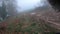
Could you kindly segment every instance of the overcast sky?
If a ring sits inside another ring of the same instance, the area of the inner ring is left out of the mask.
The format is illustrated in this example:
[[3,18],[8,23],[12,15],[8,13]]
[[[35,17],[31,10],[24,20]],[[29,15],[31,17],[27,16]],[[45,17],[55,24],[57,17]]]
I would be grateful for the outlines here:
[[[35,8],[35,7],[39,7],[40,5],[40,7],[44,5],[43,0],[16,0],[17,2],[17,9],[19,12],[22,11]],[[1,0],[0,2],[0,7],[1,5]]]
[[40,3],[40,6],[43,6],[42,0],[17,0],[18,10],[22,10],[21,11],[25,10],[32,9],[39,6]]

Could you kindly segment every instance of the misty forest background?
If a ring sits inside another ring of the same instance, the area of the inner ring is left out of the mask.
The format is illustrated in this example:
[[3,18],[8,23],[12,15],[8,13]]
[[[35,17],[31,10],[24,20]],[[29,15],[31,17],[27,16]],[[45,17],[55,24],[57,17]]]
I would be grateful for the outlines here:
[[[49,13],[47,12],[51,13],[48,11],[54,11],[50,6],[47,1],[43,2],[46,4],[41,7],[40,6],[38,7],[34,6],[36,7],[33,9],[26,10],[22,12],[20,12],[16,9],[17,7],[16,2],[17,4],[16,0],[0,0],[0,26],[1,24],[0,28],[3,27],[5,28],[5,31],[2,32],[6,32],[4,33],[8,32],[12,33],[10,32],[24,32],[22,33],[27,32],[29,32],[29,34],[33,33],[34,34],[40,33],[38,34],[48,32],[52,31],[50,32],[53,33],[56,29],[51,27],[48,25],[49,26],[46,25],[44,20],[42,20],[41,15],[42,17],[44,13]],[[40,5],[40,4],[39,3],[39,5]],[[19,13],[18,14],[18,12],[19,12]],[[54,30],[51,30],[52,29]]]

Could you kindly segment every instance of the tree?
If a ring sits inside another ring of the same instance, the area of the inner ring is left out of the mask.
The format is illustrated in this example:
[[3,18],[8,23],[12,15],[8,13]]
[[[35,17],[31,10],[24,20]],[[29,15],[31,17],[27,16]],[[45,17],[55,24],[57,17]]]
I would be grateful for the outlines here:
[[16,14],[16,6],[15,2],[16,4],[15,0],[8,0],[8,2],[6,6],[7,6],[7,7],[8,12],[7,10],[8,14],[12,16]]
[[52,7],[53,8],[56,10],[58,10],[59,13],[60,11],[60,1],[58,0],[48,0],[48,1]]
[[0,7],[0,17],[3,19],[5,19],[7,14],[6,9],[6,7],[4,1],[2,1],[2,7]]
[[7,16],[8,15],[12,15],[10,16],[16,15],[16,6],[15,2],[16,4],[15,0],[0,0],[2,3],[0,9],[0,17],[4,20]]

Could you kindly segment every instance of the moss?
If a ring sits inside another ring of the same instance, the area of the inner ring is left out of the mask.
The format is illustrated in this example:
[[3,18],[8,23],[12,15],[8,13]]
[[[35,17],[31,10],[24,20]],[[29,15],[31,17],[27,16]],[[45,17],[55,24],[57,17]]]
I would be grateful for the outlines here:
[[31,26],[36,26],[36,23],[32,23]]

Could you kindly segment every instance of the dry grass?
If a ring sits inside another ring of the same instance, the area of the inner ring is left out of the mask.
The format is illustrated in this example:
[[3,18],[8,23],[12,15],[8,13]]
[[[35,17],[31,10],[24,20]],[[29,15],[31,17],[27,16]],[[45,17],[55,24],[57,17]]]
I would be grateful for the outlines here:
[[[52,16],[52,17],[56,17],[56,16],[53,16],[54,15],[52,11],[52,14],[50,14],[51,12],[43,12],[43,14],[39,12],[37,12],[36,14],[32,15],[30,13],[25,15],[24,14],[20,16],[14,16],[14,17],[11,17],[2,23],[0,24],[1,26],[0,27],[3,27],[1,28],[2,30],[0,30],[0,32],[2,32],[2,34],[5,34],[6,33],[6,34],[54,34],[54,32],[56,32],[58,30],[55,27],[51,27],[51,26],[54,26],[53,24],[51,24],[52,21],[51,21],[50,22],[48,21],[49,17],[51,19],[50,16]],[[4,28],[4,30],[2,28]],[[50,25],[52,25],[50,26]],[[53,15],[52,14],[53,14]],[[56,26],[56,25],[55,26]],[[48,32],[48,33],[47,33]]]

